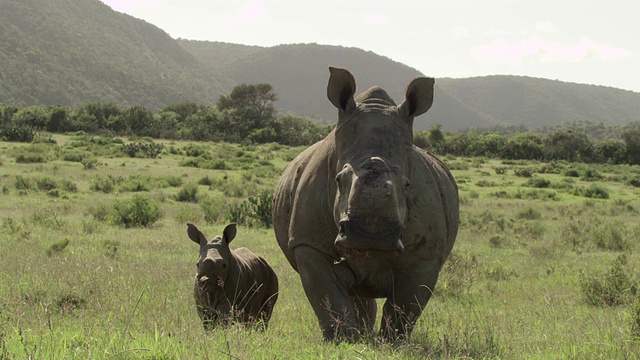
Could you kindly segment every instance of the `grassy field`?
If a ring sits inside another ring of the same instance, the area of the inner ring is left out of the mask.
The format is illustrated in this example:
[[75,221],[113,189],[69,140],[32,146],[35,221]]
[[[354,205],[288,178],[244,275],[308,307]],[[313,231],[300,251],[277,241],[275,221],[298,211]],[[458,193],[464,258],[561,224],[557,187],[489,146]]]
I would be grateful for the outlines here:
[[[445,358],[635,359],[640,357],[640,215],[640,167],[565,163],[509,162],[475,158],[445,158],[460,186],[461,231],[434,294],[409,341],[390,345],[372,339],[356,344],[323,343],[318,324],[304,294],[298,277],[286,261],[260,212],[286,164],[303,149],[271,145],[259,146],[101,138],[82,135],[41,135],[34,144],[0,143],[0,359],[133,359],[386,359]],[[192,288],[198,249],[186,236],[186,222],[196,223],[209,237],[220,233],[231,218],[242,221],[233,247],[246,246],[267,259],[280,277],[280,294],[268,331],[262,332],[238,326],[205,333],[195,310]]]

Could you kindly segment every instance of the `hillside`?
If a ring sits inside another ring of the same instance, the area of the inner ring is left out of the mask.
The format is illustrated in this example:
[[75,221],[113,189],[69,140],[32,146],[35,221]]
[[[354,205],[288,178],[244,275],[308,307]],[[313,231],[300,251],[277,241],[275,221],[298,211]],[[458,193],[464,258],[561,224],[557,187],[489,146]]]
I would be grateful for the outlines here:
[[530,128],[558,125],[566,122],[587,121],[609,125],[619,125],[634,121],[640,121],[640,93],[608,87],[563,82],[555,80],[518,76],[487,76],[462,79],[439,79],[438,84],[443,91],[455,97],[478,113],[499,124],[522,124]]
[[90,102],[114,102],[123,106],[141,105],[156,110],[172,103],[183,101],[210,102],[223,92],[221,81],[213,74],[203,75],[199,63],[164,31],[146,22],[115,11],[98,0],[0,0],[0,101],[20,106],[35,104],[54,105],[78,105]]
[[[335,121],[337,115],[336,110],[326,98],[326,86],[328,78],[328,65],[348,68],[356,78],[359,93],[375,85],[381,85],[399,103],[403,100],[405,88],[410,80],[422,74],[415,69],[382,56],[356,48],[311,44],[302,44],[282,45],[268,48],[211,42],[180,40],[180,44],[212,72],[224,74],[236,83],[268,83],[273,86],[279,97],[277,104],[279,109],[318,118],[319,122],[328,123]],[[436,123],[444,124],[445,128],[454,129],[470,126],[484,127],[495,124],[487,117],[479,114],[445,92],[437,89],[433,108],[427,114],[415,119],[415,129],[424,130]]]
[[[275,106],[282,112],[293,112],[314,118],[321,123],[335,122],[336,111],[326,99],[327,67],[333,65],[350,69],[357,78],[359,92],[375,84],[384,87],[397,102],[401,102],[405,87],[412,78],[422,75],[417,69],[362,49],[312,44],[295,44],[264,47],[202,41],[176,40],[160,29],[144,21],[115,11],[98,0],[0,0],[0,102],[18,106],[55,104],[76,106],[92,102],[115,103],[123,107],[138,105],[156,111],[179,102],[192,102],[209,106],[240,83],[270,83],[280,97]],[[566,83],[551,80],[512,76],[489,76],[464,79],[437,79],[434,105],[429,112],[415,120],[415,129],[425,130],[437,122],[448,130],[501,125],[521,124],[531,128],[562,124],[569,121],[601,122],[606,125],[617,125],[640,120],[640,93],[605,87]]]

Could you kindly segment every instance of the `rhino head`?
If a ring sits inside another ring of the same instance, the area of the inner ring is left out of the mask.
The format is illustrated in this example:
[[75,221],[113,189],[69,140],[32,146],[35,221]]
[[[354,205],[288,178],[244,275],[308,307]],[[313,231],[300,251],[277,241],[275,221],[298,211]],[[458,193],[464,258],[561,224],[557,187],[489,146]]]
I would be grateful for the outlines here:
[[221,295],[224,295],[223,290],[224,285],[227,280],[231,266],[232,254],[228,244],[235,238],[237,230],[235,224],[230,224],[225,227],[222,237],[218,236],[209,241],[201,231],[194,224],[187,224],[189,238],[200,245],[200,254],[197,264],[196,283],[203,292],[214,292],[219,291]]
[[337,161],[335,184],[334,219],[339,231],[334,244],[342,249],[395,251],[402,252],[404,248],[402,233],[406,224],[411,194],[410,166],[413,149],[413,118],[427,111],[432,106],[434,78],[416,78],[408,85],[404,101],[398,107],[382,88],[374,87],[354,98],[355,80],[352,74],[344,69],[330,68],[331,74],[327,89],[327,95],[330,101],[338,110],[338,122],[335,132],[335,141]]

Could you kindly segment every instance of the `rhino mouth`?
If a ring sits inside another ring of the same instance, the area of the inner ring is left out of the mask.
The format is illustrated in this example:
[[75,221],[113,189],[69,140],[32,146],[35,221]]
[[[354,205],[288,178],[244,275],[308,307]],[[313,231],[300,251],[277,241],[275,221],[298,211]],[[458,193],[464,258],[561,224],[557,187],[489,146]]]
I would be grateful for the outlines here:
[[402,226],[398,225],[386,230],[375,233],[370,233],[363,231],[348,220],[344,220],[339,222],[339,232],[335,241],[335,245],[340,247],[358,250],[398,251],[400,253],[404,251],[404,245],[401,238]]

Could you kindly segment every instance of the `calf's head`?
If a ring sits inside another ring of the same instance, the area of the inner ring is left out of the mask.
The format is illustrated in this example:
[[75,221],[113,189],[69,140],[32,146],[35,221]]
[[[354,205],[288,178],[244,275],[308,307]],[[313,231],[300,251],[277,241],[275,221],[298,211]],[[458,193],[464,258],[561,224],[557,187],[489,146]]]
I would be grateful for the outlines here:
[[200,253],[197,265],[196,282],[202,290],[213,290],[217,288],[222,288],[229,274],[230,264],[232,256],[229,244],[236,236],[236,224],[231,224],[227,225],[224,230],[222,236],[217,236],[209,241],[201,231],[194,224],[187,224],[189,238],[200,245]]
[[414,80],[408,85],[404,100],[398,107],[382,87],[374,87],[354,98],[355,88],[355,79],[346,69],[330,68],[331,74],[327,89],[328,100],[338,109],[338,123],[335,131],[336,161],[335,177],[336,197],[334,203],[334,219],[339,230],[334,245],[347,249],[366,250],[403,251],[404,247],[401,235],[406,223],[411,186],[409,166],[413,152],[413,141],[412,126],[414,117],[423,114],[431,107],[433,100],[434,79],[422,77]]

